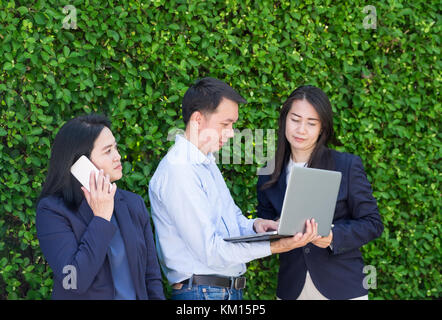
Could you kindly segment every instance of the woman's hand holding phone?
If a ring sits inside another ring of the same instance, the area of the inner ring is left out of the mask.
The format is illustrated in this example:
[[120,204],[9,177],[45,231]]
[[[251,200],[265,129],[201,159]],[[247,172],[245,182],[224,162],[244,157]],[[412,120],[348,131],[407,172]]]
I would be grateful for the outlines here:
[[110,182],[109,175],[104,175],[103,170],[100,170],[97,178],[92,170],[90,176],[89,182],[90,192],[84,187],[81,187],[84,193],[85,197],[95,216],[98,216],[107,220],[110,221],[113,213],[114,207],[114,198],[117,188],[115,183],[111,184]]

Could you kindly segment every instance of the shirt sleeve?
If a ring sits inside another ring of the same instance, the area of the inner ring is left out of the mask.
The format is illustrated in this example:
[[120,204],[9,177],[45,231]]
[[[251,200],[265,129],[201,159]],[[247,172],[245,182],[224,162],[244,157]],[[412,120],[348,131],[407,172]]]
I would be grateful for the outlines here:
[[234,205],[236,212],[237,222],[239,226],[241,236],[254,234],[256,233],[254,229],[253,230],[253,225],[256,219],[250,219],[244,216],[244,215],[241,210],[238,206]]
[[[167,214],[175,227],[180,238],[195,258],[208,267],[214,270],[222,270],[234,264],[243,263],[270,255],[270,243],[266,241],[253,243],[228,243],[216,231],[216,223],[213,219],[213,215],[209,214],[211,209],[209,201],[198,175],[190,169],[184,166],[174,165],[174,167],[166,173],[157,191],[150,189],[152,196],[151,201],[153,210],[157,210],[156,214]],[[249,230],[253,222],[246,222],[238,207],[238,212],[242,217],[237,216],[241,223],[242,228]],[[157,230],[158,236],[161,243],[161,230]]]

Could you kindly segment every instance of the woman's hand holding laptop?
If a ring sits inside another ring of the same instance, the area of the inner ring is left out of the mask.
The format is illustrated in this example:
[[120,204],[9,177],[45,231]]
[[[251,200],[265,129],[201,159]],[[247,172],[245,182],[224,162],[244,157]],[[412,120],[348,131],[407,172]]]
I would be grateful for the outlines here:
[[306,229],[305,233],[298,233],[291,237],[283,238],[276,241],[272,241],[270,244],[272,254],[286,252],[304,246],[308,243],[316,240],[322,237],[317,234],[318,229],[318,225],[313,218],[310,220],[306,220]]
[[330,229],[330,232],[328,236],[326,237],[320,237],[316,240],[312,242],[314,245],[320,248],[327,248],[332,243],[333,235],[332,231]]

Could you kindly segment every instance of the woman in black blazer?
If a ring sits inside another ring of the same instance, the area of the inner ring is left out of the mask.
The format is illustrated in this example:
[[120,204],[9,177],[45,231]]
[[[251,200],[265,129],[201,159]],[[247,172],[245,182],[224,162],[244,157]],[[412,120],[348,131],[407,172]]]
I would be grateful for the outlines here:
[[[37,206],[36,220],[37,236],[43,253],[53,272],[52,299],[117,299],[121,300],[144,299],[164,299],[161,277],[148,213],[143,200],[140,196],[117,188],[115,182],[122,178],[122,164],[115,139],[110,129],[110,122],[106,117],[98,115],[86,115],[68,121],[57,134],[52,148],[49,169]],[[93,171],[90,176],[90,191],[83,187],[70,172],[70,168],[81,155],[87,156],[100,171],[96,180]]]
[[333,114],[329,99],[323,91],[313,86],[301,86],[292,92],[283,105],[280,113],[278,139],[275,161],[275,168],[272,174],[259,176],[257,185],[258,199],[257,213],[260,218],[279,220],[287,183],[288,175],[293,166],[303,166],[342,172],[342,178],[333,220],[333,227],[329,236],[320,238],[302,247],[280,255],[280,267],[278,276],[277,297],[281,299],[368,299],[368,291],[364,283],[364,263],[359,248],[382,234],[383,228],[376,201],[373,196],[371,185],[367,179],[361,160],[358,156],[329,149],[327,145],[333,137]]

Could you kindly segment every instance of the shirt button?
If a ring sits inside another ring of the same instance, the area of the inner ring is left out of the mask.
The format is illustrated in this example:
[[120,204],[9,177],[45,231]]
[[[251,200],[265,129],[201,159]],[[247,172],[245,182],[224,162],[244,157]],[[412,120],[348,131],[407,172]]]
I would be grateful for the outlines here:
[[309,254],[310,250],[310,248],[305,248],[304,250],[306,254]]

